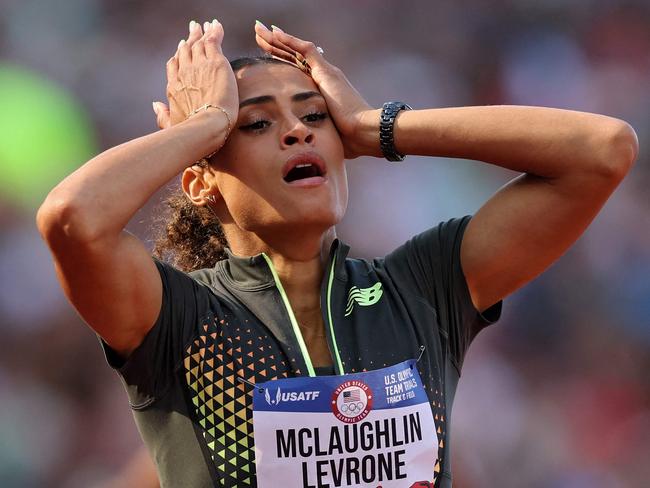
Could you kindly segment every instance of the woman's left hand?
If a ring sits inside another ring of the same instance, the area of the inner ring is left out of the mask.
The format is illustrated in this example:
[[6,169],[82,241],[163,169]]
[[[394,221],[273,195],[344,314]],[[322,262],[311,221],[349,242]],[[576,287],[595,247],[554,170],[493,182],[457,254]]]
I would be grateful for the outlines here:
[[314,43],[302,40],[286,33],[274,26],[272,31],[259,22],[255,24],[256,41],[263,50],[275,57],[280,58],[298,67],[311,76],[325,99],[331,116],[341,136],[344,147],[346,159],[351,159],[364,155],[381,156],[379,141],[379,110],[373,109],[350,83],[339,68],[327,62]]

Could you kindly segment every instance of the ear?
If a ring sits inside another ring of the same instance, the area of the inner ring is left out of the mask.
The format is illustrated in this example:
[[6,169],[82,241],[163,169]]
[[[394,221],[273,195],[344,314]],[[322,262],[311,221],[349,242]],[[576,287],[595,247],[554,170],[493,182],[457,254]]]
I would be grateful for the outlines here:
[[214,203],[221,198],[221,194],[214,183],[214,179],[209,177],[213,175],[209,167],[203,167],[196,164],[185,169],[182,174],[181,181],[183,191],[192,202],[198,206],[204,206],[210,203]]

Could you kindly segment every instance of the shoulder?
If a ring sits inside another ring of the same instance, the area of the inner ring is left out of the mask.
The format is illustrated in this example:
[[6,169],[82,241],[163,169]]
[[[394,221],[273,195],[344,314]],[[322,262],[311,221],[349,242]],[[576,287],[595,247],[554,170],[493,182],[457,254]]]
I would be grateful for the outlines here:
[[210,286],[215,280],[216,273],[215,268],[205,268],[189,271],[182,270],[172,264],[153,256],[154,261],[163,281],[168,283],[195,287]]

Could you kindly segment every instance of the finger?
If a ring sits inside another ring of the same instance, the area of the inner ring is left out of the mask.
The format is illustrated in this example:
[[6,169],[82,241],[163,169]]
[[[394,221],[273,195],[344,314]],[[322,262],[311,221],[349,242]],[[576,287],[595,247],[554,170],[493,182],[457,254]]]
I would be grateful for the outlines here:
[[278,41],[273,44],[281,44],[285,46],[290,50],[296,51],[306,58],[323,58],[313,42],[303,40],[286,33],[276,26],[272,26],[272,33],[274,41]]
[[[256,33],[260,38],[258,45],[275,57],[285,60],[290,62],[307,74],[311,76],[313,67],[320,66],[325,67],[330,65],[324,59],[318,49],[313,43],[296,38],[288,35],[276,26],[272,26],[272,30],[267,29],[261,22],[257,21],[255,28]],[[284,42],[293,37],[293,42]]]
[[179,69],[183,66],[188,66],[191,62],[191,50],[187,43],[185,39],[181,39],[178,46],[177,54]]
[[168,82],[176,81],[178,73],[178,58],[175,54],[167,61],[166,66],[166,71]]
[[256,34],[256,41],[259,46],[265,51],[275,57],[279,58],[292,64],[296,65],[297,62],[295,56],[284,50],[276,47],[270,44],[263,38]]
[[211,23],[205,22],[209,25],[205,32],[204,39],[204,45],[206,57],[211,58],[222,54],[222,49],[221,45],[224,37],[224,30],[222,24],[215,18]]
[[156,118],[157,124],[160,129],[165,129],[171,126],[171,121],[169,109],[167,105],[162,102],[155,101],[153,104],[153,109],[156,114]]
[[271,35],[272,37],[272,42],[275,46],[285,50],[286,51],[294,56],[296,54],[296,50],[285,43],[276,35],[273,34],[277,31],[283,32],[276,26],[272,25]]
[[204,46],[203,37],[194,43],[191,47],[192,59],[194,61],[200,60],[206,58],[206,54]]
[[199,24],[193,20],[189,22],[189,34],[187,40],[188,45],[191,47],[202,37],[203,33],[200,24]]
[[[287,55],[291,57],[291,60],[287,59],[291,62],[295,62],[295,51],[281,42],[273,36],[273,32],[267,28],[264,24],[257,20],[255,25],[256,41],[258,41],[258,45],[271,54],[286,59]],[[263,45],[257,40],[258,36],[264,43]]]

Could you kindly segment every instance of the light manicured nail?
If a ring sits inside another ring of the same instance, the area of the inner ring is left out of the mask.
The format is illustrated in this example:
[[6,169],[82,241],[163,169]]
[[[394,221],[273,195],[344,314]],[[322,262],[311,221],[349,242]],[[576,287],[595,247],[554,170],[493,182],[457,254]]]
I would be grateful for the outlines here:
[[276,30],[283,33],[285,32],[280,28],[272,24],[272,30]]
[[209,24],[211,23],[206,21],[205,23],[204,21],[203,27],[204,31],[207,31],[209,28],[211,24]]
[[189,28],[190,32],[194,30],[196,28],[197,24],[193,19],[189,24]]
[[154,113],[157,115],[157,109],[156,102],[152,102],[152,105]]
[[256,20],[256,25],[258,25],[265,29],[265,30],[269,30],[260,20]]
[[181,40],[178,45],[179,50],[185,43],[185,39],[181,39]]

